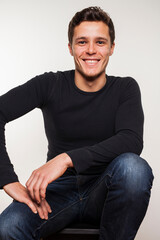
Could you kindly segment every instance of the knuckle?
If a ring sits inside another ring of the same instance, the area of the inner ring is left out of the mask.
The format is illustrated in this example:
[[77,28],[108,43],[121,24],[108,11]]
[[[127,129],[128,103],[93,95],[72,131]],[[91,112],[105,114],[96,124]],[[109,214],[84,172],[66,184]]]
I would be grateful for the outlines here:
[[42,171],[40,174],[40,177],[43,179],[45,179],[46,176],[45,175]]
[[40,191],[41,193],[45,193],[45,189],[42,185],[40,188]]
[[40,174],[39,171],[36,170],[34,174],[37,178]]
[[33,186],[33,191],[36,192],[38,191],[38,187],[36,185],[34,188]]
[[32,187],[29,185],[27,188],[30,193],[32,191]]
[[39,175],[39,173],[38,169],[35,169],[32,173],[33,176],[35,176]]
[[35,169],[32,173],[32,175],[34,175],[36,171]]

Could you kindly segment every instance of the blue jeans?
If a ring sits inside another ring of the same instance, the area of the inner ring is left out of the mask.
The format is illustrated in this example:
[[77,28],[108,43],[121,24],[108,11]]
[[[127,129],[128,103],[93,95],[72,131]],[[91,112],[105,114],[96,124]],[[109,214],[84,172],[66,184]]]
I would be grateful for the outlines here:
[[42,220],[38,215],[33,213],[27,205],[14,201],[10,206],[6,208],[0,216],[0,240],[38,240],[41,238],[56,232],[64,228],[71,223],[79,222],[88,223],[100,226],[100,240],[133,240],[144,217],[148,206],[153,178],[152,170],[146,161],[135,154],[131,153],[126,153],[117,157],[109,164],[101,175],[77,175],[74,169],[68,169],[65,174],[48,186],[46,198],[52,209],[52,213],[49,214],[49,220]]

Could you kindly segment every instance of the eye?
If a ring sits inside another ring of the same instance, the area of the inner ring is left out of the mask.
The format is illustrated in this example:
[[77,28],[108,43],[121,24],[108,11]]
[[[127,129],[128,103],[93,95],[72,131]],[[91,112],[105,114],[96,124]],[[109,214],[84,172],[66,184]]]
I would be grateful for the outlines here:
[[83,45],[87,42],[85,41],[79,41],[78,43],[79,45]]
[[104,45],[106,43],[103,41],[99,41],[101,40],[97,41],[97,44],[100,45]]

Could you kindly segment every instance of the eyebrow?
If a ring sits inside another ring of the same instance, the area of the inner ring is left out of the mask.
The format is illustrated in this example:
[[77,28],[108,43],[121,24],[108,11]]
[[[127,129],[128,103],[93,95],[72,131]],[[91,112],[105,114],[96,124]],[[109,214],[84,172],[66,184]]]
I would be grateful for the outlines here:
[[[87,39],[89,37],[81,36],[83,37],[78,37],[75,39],[76,41],[83,40]],[[101,37],[97,37],[94,39],[99,40],[103,40],[108,42],[108,38]]]
[[79,37],[75,39],[76,41],[88,38],[86,37],[82,37],[84,36],[80,37]]

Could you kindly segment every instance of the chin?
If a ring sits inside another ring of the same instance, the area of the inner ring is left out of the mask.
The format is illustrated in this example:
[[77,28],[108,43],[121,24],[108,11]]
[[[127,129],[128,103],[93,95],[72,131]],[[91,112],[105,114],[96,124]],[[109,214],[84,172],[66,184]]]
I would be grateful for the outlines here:
[[98,78],[103,74],[105,73],[103,72],[93,73],[81,72],[81,74],[83,77],[84,78],[89,81],[93,81]]

